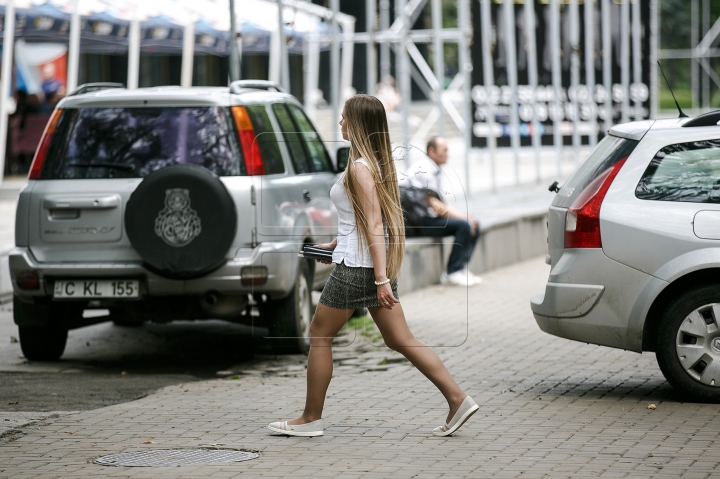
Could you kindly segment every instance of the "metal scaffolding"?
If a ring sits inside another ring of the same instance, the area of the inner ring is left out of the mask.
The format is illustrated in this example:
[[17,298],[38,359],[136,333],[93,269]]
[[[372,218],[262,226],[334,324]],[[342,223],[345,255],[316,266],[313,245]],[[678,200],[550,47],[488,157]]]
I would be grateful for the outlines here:
[[711,0],[690,0],[691,23],[690,44],[688,49],[658,49],[657,58],[665,60],[690,60],[692,109],[695,113],[710,110],[712,97],[711,93],[713,88],[717,91],[720,87],[720,76],[715,69],[711,67],[710,59],[720,57],[720,49],[717,44],[720,39],[720,16],[715,19],[711,19]]
[[[391,51],[395,58],[395,78],[401,100],[402,142],[405,148],[423,141],[437,123],[439,132],[444,131],[443,118],[445,110],[462,134],[466,146],[464,156],[465,177],[469,178],[469,155],[471,144],[471,103],[465,100],[460,112],[453,103],[451,97],[461,90],[464,98],[470,98],[470,73],[472,69],[469,53],[471,35],[469,0],[457,0],[458,28],[442,28],[441,0],[430,0],[431,29],[415,30],[411,28],[429,0],[395,0],[394,13],[388,0],[365,0],[366,18],[366,32],[355,32],[355,17],[339,12],[339,0],[330,0],[330,10],[302,0],[277,0],[280,7],[278,14],[282,19],[282,10],[287,8],[315,15],[328,21],[331,27],[330,33],[312,35],[305,44],[304,61],[304,94],[306,111],[313,117],[316,107],[315,100],[319,77],[321,44],[330,44],[330,104],[333,130],[331,136],[333,143],[340,140],[338,120],[343,101],[352,89],[353,52],[355,44],[366,44],[366,75],[367,90],[371,93],[378,81],[377,60],[379,56],[380,79],[385,78],[392,73]],[[435,104],[411,139],[408,121],[412,79],[429,94]],[[459,52],[458,73],[445,89],[444,82],[443,47],[444,43],[457,43]],[[288,55],[279,48],[270,48],[271,80],[281,80],[284,61],[280,59]],[[418,49],[418,44],[432,44],[436,53],[432,68]]]

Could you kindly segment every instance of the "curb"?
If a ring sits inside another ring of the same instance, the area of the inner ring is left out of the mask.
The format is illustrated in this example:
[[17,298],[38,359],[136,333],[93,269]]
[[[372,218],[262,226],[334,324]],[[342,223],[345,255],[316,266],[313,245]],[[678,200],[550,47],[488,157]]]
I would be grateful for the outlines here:
[[[538,209],[496,220],[481,222],[481,235],[468,268],[473,274],[478,274],[539,256],[547,254],[547,208]],[[436,238],[422,237],[415,237],[406,239],[406,253],[401,272],[401,278],[399,282],[399,293],[408,292],[439,283],[439,279],[447,264],[453,244],[453,237]]]

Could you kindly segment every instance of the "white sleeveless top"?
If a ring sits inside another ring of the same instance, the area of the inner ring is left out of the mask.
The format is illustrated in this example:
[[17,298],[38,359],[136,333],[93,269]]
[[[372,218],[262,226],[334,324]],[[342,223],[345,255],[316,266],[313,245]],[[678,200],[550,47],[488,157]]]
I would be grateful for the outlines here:
[[[330,197],[335,205],[338,212],[338,230],[337,245],[333,252],[332,262],[339,264],[344,261],[346,266],[372,268],[374,267],[372,256],[364,238],[358,229],[354,210],[343,184],[344,174],[333,186],[330,192]],[[386,253],[388,250],[389,235],[385,226],[385,235]],[[365,159],[359,158],[353,163],[361,163],[369,168]]]

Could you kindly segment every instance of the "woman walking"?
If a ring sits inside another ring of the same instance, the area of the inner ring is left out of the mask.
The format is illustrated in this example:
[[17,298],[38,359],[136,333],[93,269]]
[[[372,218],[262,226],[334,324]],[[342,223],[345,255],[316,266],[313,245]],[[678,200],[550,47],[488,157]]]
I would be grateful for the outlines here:
[[300,417],[287,421],[271,423],[268,427],[272,432],[293,436],[319,436],[323,434],[322,413],[327,390],[332,376],[332,340],[357,308],[368,308],[388,347],[402,354],[440,390],[448,403],[449,411],[445,424],[434,429],[433,435],[446,436],[453,434],[479,408],[473,400],[462,391],[435,352],[413,336],[407,325],[397,291],[397,283],[404,252],[405,234],[395,167],[392,157],[385,109],[377,98],[367,95],[356,95],[346,101],[340,123],[343,138],[351,143],[349,161],[343,176],[332,188],[330,194],[339,214],[338,237],[330,243],[317,246],[333,250],[332,261],[336,266],[324,288],[310,327],[310,348],[307,369],[307,388],[305,408]]

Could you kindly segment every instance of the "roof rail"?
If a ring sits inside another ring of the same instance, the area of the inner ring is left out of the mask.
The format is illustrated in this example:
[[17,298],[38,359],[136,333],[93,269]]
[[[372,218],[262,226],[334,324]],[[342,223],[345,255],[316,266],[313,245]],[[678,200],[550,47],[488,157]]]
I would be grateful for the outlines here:
[[106,82],[97,82],[93,83],[87,83],[80,86],[67,96],[74,96],[96,91],[108,89],[122,89],[126,88],[124,84],[120,83]]
[[720,121],[720,110],[702,114],[684,123],[681,127],[694,127],[713,126],[717,126]]
[[271,81],[261,80],[238,80],[230,83],[230,92],[235,94],[240,93],[242,89],[248,88],[257,89],[261,89],[266,90],[273,89],[278,92],[283,93],[288,93],[283,87],[276,83]]

